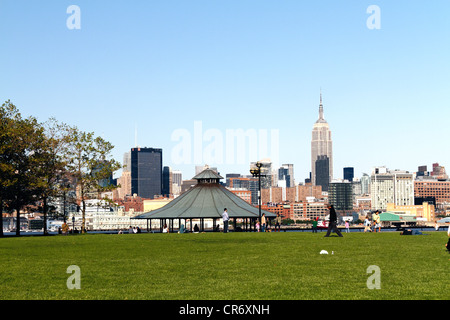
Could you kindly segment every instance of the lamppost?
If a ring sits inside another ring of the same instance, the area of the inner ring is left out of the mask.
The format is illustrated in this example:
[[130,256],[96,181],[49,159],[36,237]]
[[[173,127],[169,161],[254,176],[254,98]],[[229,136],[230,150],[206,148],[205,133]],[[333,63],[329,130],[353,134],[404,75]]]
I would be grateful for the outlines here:
[[256,164],[256,168],[254,167],[250,169],[250,173],[251,173],[253,177],[258,177],[258,197],[259,215],[259,222],[261,225],[261,171],[262,163],[258,161]]

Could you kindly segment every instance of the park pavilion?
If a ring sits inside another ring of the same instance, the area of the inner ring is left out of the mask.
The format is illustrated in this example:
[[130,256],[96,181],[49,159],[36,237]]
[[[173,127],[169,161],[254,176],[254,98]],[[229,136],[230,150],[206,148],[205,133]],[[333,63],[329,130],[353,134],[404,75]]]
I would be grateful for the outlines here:
[[[220,179],[224,179],[220,175],[211,169],[207,168],[192,178],[197,181],[197,184],[161,208],[134,217],[134,219],[147,219],[147,228],[152,225],[152,220],[159,219],[161,231],[163,225],[167,225],[169,229],[173,231],[174,227],[174,221],[177,221],[179,226],[183,225],[187,227],[189,225],[188,229],[192,231],[193,221],[198,222],[199,231],[205,231],[205,220],[212,220],[212,226],[217,226],[222,220],[222,213],[226,207],[230,219],[230,223],[234,226],[234,230],[249,231],[255,230],[255,225],[260,216],[259,208],[253,206],[230,191],[220,184]],[[268,220],[273,219],[276,215],[270,211],[261,210],[261,215],[264,214]],[[240,228],[235,228],[238,222],[242,223]]]

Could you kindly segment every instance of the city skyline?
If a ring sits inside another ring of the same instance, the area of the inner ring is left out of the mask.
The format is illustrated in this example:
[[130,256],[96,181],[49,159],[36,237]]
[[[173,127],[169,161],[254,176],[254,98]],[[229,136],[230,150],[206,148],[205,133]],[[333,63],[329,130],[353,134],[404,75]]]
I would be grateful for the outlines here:
[[[420,1],[391,3],[384,1],[343,4],[327,1],[316,3],[238,1],[223,3],[174,1],[170,3],[141,1],[128,5],[124,2],[76,1],[81,11],[81,28],[73,30],[67,27],[69,3],[6,1],[0,3],[0,36],[13,49],[0,51],[0,66],[5,76],[0,79],[0,101],[11,100],[25,116],[33,115],[43,122],[51,117],[102,136],[115,145],[114,158],[121,161],[125,152],[136,146],[163,149],[163,165],[183,171],[183,179],[193,178],[195,166],[207,164],[218,168],[221,173],[249,174],[249,163],[262,159],[245,156],[245,164],[235,161],[220,163],[194,161],[195,149],[192,144],[192,162],[185,164],[173,163],[171,153],[178,143],[172,139],[174,132],[182,128],[194,136],[196,123],[201,122],[203,134],[209,130],[225,137],[227,130],[252,130],[266,134],[269,147],[271,130],[277,130],[279,143],[276,169],[286,162],[294,165],[296,182],[302,182],[310,173],[310,133],[317,115],[318,93],[322,90],[327,119],[333,130],[333,178],[342,178],[343,167],[354,167],[357,179],[377,165],[415,172],[418,166],[436,163],[446,166],[450,153],[443,142],[450,132],[446,122],[450,115],[448,81],[450,44],[446,41],[450,23],[446,16],[450,6],[449,2],[439,1],[425,5]],[[381,29],[371,29],[366,25],[372,14],[366,9],[375,4],[380,8]],[[208,141],[204,141],[202,152],[209,146]]]

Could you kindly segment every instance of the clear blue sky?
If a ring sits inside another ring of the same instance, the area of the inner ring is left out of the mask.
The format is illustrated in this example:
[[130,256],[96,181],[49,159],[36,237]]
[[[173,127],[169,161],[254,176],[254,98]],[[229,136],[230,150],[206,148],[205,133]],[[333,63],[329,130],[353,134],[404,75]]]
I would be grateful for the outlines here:
[[[279,130],[279,163],[294,163],[296,180],[303,181],[310,173],[310,144],[312,127],[318,116],[319,92],[322,88],[325,116],[332,130],[335,178],[342,178],[342,167],[353,166],[358,177],[375,166],[384,165],[392,169],[415,171],[419,165],[432,165],[435,161],[450,168],[450,125],[450,2],[446,0],[426,1],[381,1],[219,0],[46,1],[1,0],[0,5],[0,101],[11,100],[24,115],[32,115],[43,121],[51,117],[103,136],[115,145],[114,157],[121,162],[124,152],[134,146],[137,127],[139,146],[163,148],[164,164],[183,171],[184,179],[192,178],[196,163],[174,164],[171,153],[180,142],[170,140],[176,129],[184,129],[194,135],[194,121],[201,121],[204,132],[211,128],[225,137],[226,130]],[[69,30],[65,21],[72,15],[65,12],[72,3],[81,9],[81,30]],[[366,20],[372,15],[365,12],[370,5],[379,5],[382,29],[367,29]],[[224,174],[234,172],[248,174],[249,164],[210,164]],[[206,151],[209,142],[204,142],[201,150]]]

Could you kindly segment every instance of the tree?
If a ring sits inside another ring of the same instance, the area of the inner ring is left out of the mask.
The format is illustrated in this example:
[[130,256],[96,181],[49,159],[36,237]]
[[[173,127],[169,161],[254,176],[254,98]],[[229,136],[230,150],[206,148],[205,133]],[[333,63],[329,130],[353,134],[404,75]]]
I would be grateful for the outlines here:
[[0,195],[2,206],[4,201],[17,212],[16,235],[20,235],[20,211],[24,206],[35,203],[37,196],[41,187],[40,171],[43,165],[41,161],[44,153],[45,137],[43,128],[34,117],[23,119],[17,108],[9,101],[9,100],[2,105],[0,112],[1,119],[0,154],[1,152],[0,162],[0,173],[1,195]]
[[40,161],[41,165],[39,175],[42,178],[39,193],[43,203],[44,225],[44,235],[47,234],[47,216],[49,208],[48,203],[49,200],[59,196],[61,192],[65,192],[66,184],[62,185],[61,182],[67,174],[67,159],[65,159],[64,155],[67,149],[69,138],[68,136],[70,132],[69,127],[63,123],[58,123],[56,119],[50,118],[44,125],[45,140],[44,143]]
[[114,147],[112,144],[100,137],[95,137],[93,132],[85,132],[81,131],[74,126],[70,131],[68,142],[67,157],[67,165],[68,171],[74,178],[76,182],[77,201],[80,206],[82,213],[82,233],[86,233],[86,200],[91,199],[96,197],[97,193],[111,190],[116,187],[104,183],[104,181],[109,179],[113,172],[121,168],[121,166],[118,162],[111,158],[111,152]]
[[17,120],[21,118],[16,107],[8,100],[0,107],[0,213],[1,217],[0,222],[0,236],[3,236],[3,211],[11,196],[11,182],[14,171],[11,161],[13,151],[12,150],[13,131],[14,123]]

